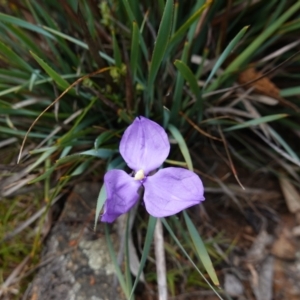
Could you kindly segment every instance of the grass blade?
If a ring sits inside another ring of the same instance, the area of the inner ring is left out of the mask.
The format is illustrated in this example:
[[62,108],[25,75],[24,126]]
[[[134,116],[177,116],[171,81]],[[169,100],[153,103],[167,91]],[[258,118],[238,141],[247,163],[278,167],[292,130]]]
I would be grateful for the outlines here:
[[178,144],[182,154],[185,160],[189,170],[193,171],[193,166],[190,154],[188,148],[182,135],[178,129],[174,126],[170,124],[168,125],[168,129],[171,133],[173,137],[174,137]]
[[104,159],[108,159],[109,158],[114,154],[118,152],[118,150],[106,149],[92,149],[80,153],[79,155],[86,155],[100,158]]
[[147,234],[146,232],[145,242],[143,250],[139,268],[136,278],[133,285],[132,290],[130,295],[129,300],[131,300],[136,287],[143,269],[145,265],[150,249],[151,244],[153,239],[154,233],[155,228],[157,219],[151,216],[149,216],[149,220],[147,228]]
[[226,70],[226,73],[231,73],[235,71],[246,62],[250,60],[254,53],[271,35],[287,20],[298,10],[300,9],[300,1],[295,1],[297,2],[293,5],[272,24],[268,27],[266,27],[263,31],[245,50],[229,65]]
[[6,28],[9,31],[15,36],[17,37],[22,44],[26,45],[26,48],[40,54],[40,55],[43,53],[41,49],[38,46],[32,39],[31,35],[28,34],[28,32],[22,29],[11,24],[7,24]]
[[199,87],[196,79],[190,68],[182,61],[180,60],[176,60],[174,63],[174,64],[180,72],[185,79],[189,84],[192,91],[196,97],[198,99],[200,96],[200,89]]
[[196,228],[186,212],[187,211],[183,211],[184,218],[188,229],[190,234],[191,239],[192,239],[198,255],[203,265],[210,277],[214,284],[218,286],[219,285],[219,281],[218,279],[215,271],[208,253],[204,244]]
[[[0,43],[0,53],[1,53],[7,58],[7,62],[8,62],[18,67],[22,70],[27,70],[25,71],[33,72],[34,71],[32,67],[28,64],[18,55],[12,50],[4,44],[1,41]],[[1,60],[1,56],[0,58]]]
[[[64,90],[65,90],[71,85],[64,79],[55,71],[47,64],[40,58],[35,54],[32,52],[30,52],[33,57],[38,63],[45,71],[57,84],[60,87]],[[70,93],[71,91],[74,95],[75,94],[73,90],[73,93],[71,88]]]
[[[178,72],[177,75],[176,82],[175,86],[174,97],[171,109],[171,121],[176,124],[175,122],[178,120],[179,112],[181,107],[184,83],[184,78],[181,73],[182,72]],[[182,54],[181,60],[183,63],[187,63],[188,55],[188,50],[190,49],[190,45],[189,43],[185,43],[184,48]]]
[[118,263],[116,255],[111,238],[109,232],[108,226],[109,225],[105,224],[105,234],[108,248],[112,261],[114,265],[116,274],[118,278],[120,284],[125,295],[128,300],[129,296],[129,291],[127,290],[127,286],[125,282],[124,277],[122,273],[122,271],[119,266]]
[[178,60],[177,59],[174,63],[176,67],[180,72],[189,85],[191,90],[195,96],[196,100],[196,102],[193,108],[193,112],[195,112],[198,114],[197,119],[198,121],[202,120],[203,108],[203,103],[199,86],[196,78],[189,67],[182,61]]
[[[128,291],[132,291],[132,276],[131,272],[130,249],[131,229],[130,222],[130,214],[132,213],[132,209],[131,211],[129,211],[127,215],[125,235],[125,276],[126,280],[127,288]],[[134,300],[134,296],[131,298]]]
[[210,81],[216,72],[218,70],[234,48],[244,35],[249,27],[250,26],[245,26],[235,37],[228,45],[220,56],[213,68],[207,79],[203,88],[204,90]]
[[124,0],[122,1],[128,15],[131,22],[132,23],[136,21],[136,19],[132,10],[130,4],[128,0]]
[[167,0],[162,18],[159,28],[150,64],[148,83],[150,88],[153,84],[159,68],[164,57],[169,38],[171,31],[172,27],[173,9],[173,0]]
[[277,140],[288,153],[290,156],[296,160],[300,161],[299,157],[298,156],[292,149],[289,145],[276,131],[271,128],[269,129],[274,139],[275,138]]
[[103,144],[110,139],[116,134],[114,131],[108,131],[110,130],[106,131],[105,131],[100,134],[96,139],[94,143],[95,150],[96,150],[100,147],[99,146]]
[[52,28],[45,26],[42,27],[45,29],[45,30],[50,32],[57,36],[62,38],[75,44],[76,45],[77,45],[84,49],[89,49],[88,45],[86,43],[79,40],[75,38],[61,32]]
[[172,36],[168,44],[168,49],[172,50],[177,43],[182,39],[185,33],[191,26],[195,21],[197,21],[203,12],[212,2],[213,1],[209,2],[208,2],[203,5],[191,16],[188,19]]
[[49,33],[40,27],[36,25],[34,25],[30,23],[15,17],[0,13],[0,21],[19,26],[41,34],[45,36],[55,40],[54,36]]
[[[14,93],[18,92],[24,88],[25,88],[30,85],[30,81],[28,82],[23,83],[25,84],[15,86],[11,88],[10,88],[0,91],[0,96],[6,95],[7,94]],[[49,82],[52,82],[53,80],[53,78],[46,78],[44,79],[38,80],[34,82],[34,86],[35,86]],[[68,78],[72,79],[78,77],[80,77],[76,74],[66,74],[68,75],[63,75],[62,78]]]
[[206,278],[203,273],[202,273],[189,255],[184,248],[169,225],[164,217],[161,220],[163,224],[170,234],[173,239],[179,247],[184,254],[188,259],[203,279],[214,292],[218,297],[219,299],[223,300],[223,299],[216,290]]
[[285,97],[298,96],[300,93],[300,86],[296,86],[296,87],[287,88],[285,89],[281,89],[280,94],[281,97]]
[[54,171],[56,166],[51,166],[53,167],[48,168],[44,173],[39,176],[28,182],[28,184],[32,184],[48,178],[49,178]]
[[237,125],[232,126],[224,129],[223,131],[227,131],[226,132],[240,129],[247,128],[251,126],[256,126],[265,123],[270,122],[283,118],[288,117],[288,114],[276,114],[274,115],[264,116],[260,118],[250,120]]

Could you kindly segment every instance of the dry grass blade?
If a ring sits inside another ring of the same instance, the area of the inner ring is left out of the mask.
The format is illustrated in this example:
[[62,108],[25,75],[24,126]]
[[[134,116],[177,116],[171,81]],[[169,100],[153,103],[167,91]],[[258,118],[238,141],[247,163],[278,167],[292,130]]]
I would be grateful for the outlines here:
[[0,142],[0,148],[7,146],[13,143],[17,142],[17,138],[13,137],[14,138],[10,138]]
[[[254,119],[260,118],[262,117],[261,115],[253,105],[248,101],[244,99],[243,102],[244,105],[247,111],[251,114],[251,118]],[[260,129],[262,130],[266,137],[270,139],[271,138],[271,134],[269,128],[269,126],[265,123],[261,123],[263,124],[259,124]]]
[[159,218],[156,223],[156,225],[154,235],[155,250],[156,264],[157,279],[158,293],[158,299],[161,300],[167,300],[168,298],[167,287],[167,280],[166,261],[165,256],[164,241],[162,224]]
[[256,94],[252,95],[249,95],[247,96],[247,100],[249,100],[262,103],[267,105],[272,106],[276,105],[280,102],[278,100],[272,97],[267,96],[263,95]]
[[9,286],[14,283],[16,279],[22,271],[23,269],[26,265],[31,257],[31,255],[27,255],[23,260],[13,271],[7,278],[0,287],[0,297],[4,294]]
[[[9,196],[24,186],[29,182],[35,178],[36,178],[37,175],[30,175],[26,178],[22,180],[17,181],[19,182],[13,182],[13,186],[5,190],[5,186],[4,188],[5,192],[4,190],[1,195],[3,197],[5,197]],[[27,173],[23,174],[26,175],[26,174]]]
[[30,98],[19,102],[12,105],[12,108],[15,109],[23,108],[34,104],[41,103],[42,101],[46,101],[50,99],[39,97],[33,97],[35,98]]
[[[198,55],[192,55],[191,60],[192,63],[199,65],[203,63],[204,71],[203,69],[203,74],[205,74],[208,72],[210,72],[213,68],[217,60],[217,58],[209,60],[210,59],[205,59],[203,62],[203,57]],[[219,76],[223,74],[224,72],[220,67],[216,72],[217,75]]]
[[[236,94],[237,98],[232,101],[232,102],[228,104],[228,107],[233,107],[237,105],[239,103],[245,99],[252,93],[253,89],[253,87],[251,87],[245,90],[241,89],[240,88]],[[219,104],[228,97],[230,96],[228,95],[227,97],[223,97],[225,98],[219,100],[218,103]]]
[[214,114],[221,113],[219,114],[224,114],[224,115],[228,114],[244,117],[251,119],[251,115],[249,113],[242,110],[229,107],[211,107],[206,110],[206,112]]
[[255,133],[257,135],[267,144],[274,150],[285,158],[292,162],[296,165],[300,167],[300,162],[289,155],[277,146],[271,142],[265,137],[257,130],[252,128],[252,129]]
[[[53,130],[43,141],[39,144],[38,145],[35,149],[39,149],[41,147],[49,140],[55,135],[64,127],[61,126],[59,126]],[[63,121],[63,125],[67,125],[68,124],[78,116],[82,113],[83,109],[79,109],[79,110],[75,112],[69,117],[65,120]]]
[[257,62],[260,63],[265,62],[277,57],[292,49],[298,45],[299,45],[300,41],[300,40],[297,40],[281,48],[266,56]]

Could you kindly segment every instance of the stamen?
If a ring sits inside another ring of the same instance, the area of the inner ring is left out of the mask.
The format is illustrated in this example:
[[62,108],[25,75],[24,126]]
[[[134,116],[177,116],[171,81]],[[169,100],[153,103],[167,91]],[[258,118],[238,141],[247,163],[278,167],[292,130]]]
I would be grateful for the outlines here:
[[145,177],[144,170],[140,169],[142,170],[137,171],[134,177],[135,180],[143,180]]

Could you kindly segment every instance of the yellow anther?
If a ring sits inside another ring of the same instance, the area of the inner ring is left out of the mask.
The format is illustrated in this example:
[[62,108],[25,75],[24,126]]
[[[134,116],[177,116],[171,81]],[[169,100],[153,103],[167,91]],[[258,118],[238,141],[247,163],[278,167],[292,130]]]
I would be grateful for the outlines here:
[[141,180],[145,178],[145,175],[143,170],[142,169],[138,171],[137,171],[134,177],[135,180]]

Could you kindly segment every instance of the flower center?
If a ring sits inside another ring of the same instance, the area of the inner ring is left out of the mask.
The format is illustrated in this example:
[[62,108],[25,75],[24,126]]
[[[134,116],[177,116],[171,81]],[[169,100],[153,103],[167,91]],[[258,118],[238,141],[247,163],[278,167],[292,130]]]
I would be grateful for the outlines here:
[[144,170],[140,169],[142,170],[137,171],[134,177],[135,180],[139,180],[140,181],[144,179],[145,177]]

